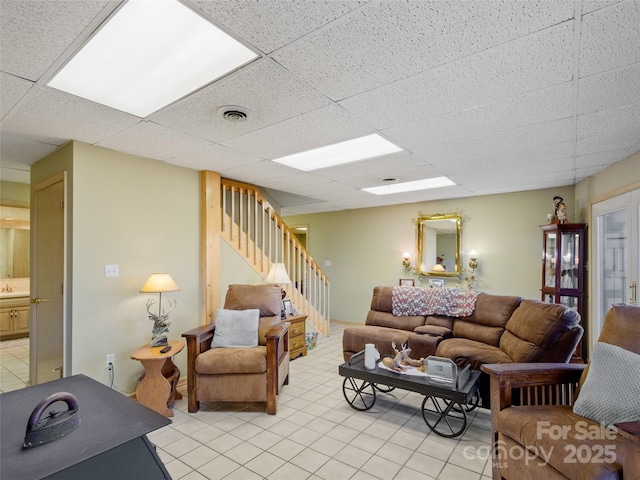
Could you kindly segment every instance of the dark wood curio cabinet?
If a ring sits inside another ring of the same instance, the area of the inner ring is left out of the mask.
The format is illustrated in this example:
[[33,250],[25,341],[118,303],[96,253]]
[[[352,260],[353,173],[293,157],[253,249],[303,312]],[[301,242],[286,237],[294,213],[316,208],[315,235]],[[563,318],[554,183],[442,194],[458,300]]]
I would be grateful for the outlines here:
[[[563,224],[556,224],[542,225],[543,235],[542,280],[542,300],[546,302],[562,304],[577,310],[581,317],[581,326],[585,325],[584,308],[586,290],[585,285],[587,264],[586,259],[586,231],[587,225],[583,223],[567,223]],[[571,361],[576,362],[582,362],[582,340],[578,345]]]

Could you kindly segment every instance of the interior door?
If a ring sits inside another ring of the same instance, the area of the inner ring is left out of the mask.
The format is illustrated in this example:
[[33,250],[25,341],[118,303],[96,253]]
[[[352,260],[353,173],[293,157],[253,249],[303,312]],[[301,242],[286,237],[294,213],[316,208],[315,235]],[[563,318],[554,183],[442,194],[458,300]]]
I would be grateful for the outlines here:
[[605,315],[611,305],[617,303],[638,304],[638,288],[640,268],[640,189],[594,204],[592,208],[592,223],[595,227],[592,264],[594,269],[592,276],[594,296],[591,335],[592,343],[596,341],[601,330]]
[[64,199],[65,187],[64,176],[60,175],[35,187],[35,198],[32,204],[33,218],[32,226],[33,242],[31,296],[30,377],[32,384],[38,384],[64,377],[64,261]]

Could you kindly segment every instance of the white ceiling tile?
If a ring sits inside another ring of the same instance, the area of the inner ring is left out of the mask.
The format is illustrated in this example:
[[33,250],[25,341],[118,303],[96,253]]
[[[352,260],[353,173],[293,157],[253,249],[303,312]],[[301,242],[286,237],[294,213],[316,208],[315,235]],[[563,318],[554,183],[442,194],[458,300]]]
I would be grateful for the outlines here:
[[292,187],[288,189],[289,192],[298,194],[311,196],[320,194],[325,193],[333,193],[346,191],[352,189],[352,187],[336,182],[325,182],[327,183],[322,183],[297,187]]
[[580,61],[579,76],[583,77],[639,63],[640,59],[640,2],[634,1],[625,1],[583,16],[581,28]]
[[220,170],[219,173],[224,177],[242,182],[255,184],[260,186],[262,181],[273,178],[292,175],[299,172],[297,170],[268,160],[264,160],[259,162],[248,165],[229,168]]
[[340,207],[332,205],[328,205],[324,202],[319,202],[321,203],[310,204],[299,206],[289,206],[281,208],[281,216],[288,216],[308,214],[329,212],[343,210]]
[[[192,0],[190,3],[199,9],[215,23],[240,36],[266,53],[271,52],[344,15],[363,4],[367,0],[352,0],[348,1],[328,0],[304,0],[270,1],[243,0],[230,2],[229,0]],[[272,28],[275,24],[279,28]]]
[[301,172],[286,176],[278,177],[271,179],[261,179],[261,187],[272,188],[277,188],[286,192],[295,189],[305,188],[310,186],[321,185],[326,185],[327,181],[323,178],[305,172]]
[[54,0],[41,1],[9,0],[1,0],[0,5],[0,48],[2,52],[2,71],[30,80],[36,81],[48,70],[109,2],[105,0],[80,1]]
[[475,137],[572,116],[572,83],[567,83],[504,99],[444,115],[388,129],[382,131],[388,139],[409,148],[418,148],[430,145],[455,141],[467,138]]
[[374,130],[363,122],[358,120],[338,106],[331,105],[301,115],[248,134],[225,141],[224,145],[255,155],[271,159],[367,135],[374,133]]
[[578,139],[577,144],[576,155],[582,155],[620,149],[626,149],[640,143],[640,123],[636,128],[608,134],[593,136],[588,138]]
[[626,105],[616,108],[589,113],[578,116],[577,120],[577,137],[582,138],[611,133],[634,128],[640,125],[640,103]]
[[[582,11],[583,15],[609,6],[620,2],[622,0],[584,0],[582,3]],[[622,1],[628,1],[624,0]]]
[[166,162],[176,165],[199,170],[219,171],[230,168],[259,162],[263,159],[220,145],[214,144],[170,158]]
[[[259,60],[235,73],[150,116],[150,120],[195,136],[218,142],[245,134],[323,106],[330,103],[269,60]],[[221,107],[230,105],[244,107],[250,111],[247,121],[239,122],[231,122],[222,118],[217,110]]]
[[29,170],[29,166],[57,150],[65,141],[56,141],[48,138],[36,137],[28,135],[14,133],[6,131],[2,131],[0,135],[0,156],[2,168],[9,167],[19,169],[21,168]]
[[457,142],[430,146],[416,151],[430,160],[434,166],[444,162],[505,152],[527,148],[532,148],[545,145],[550,145],[567,141],[574,136],[572,119],[563,119],[512,130],[491,135],[464,140]]
[[290,206],[301,205],[308,205],[316,203],[322,203],[322,200],[315,199],[305,196],[298,195],[283,191],[264,188],[264,193],[274,202],[279,205],[286,205]]
[[572,77],[571,58],[573,36],[570,22],[557,26],[411,77],[401,81],[378,88],[339,102],[347,109],[367,120],[380,129],[403,125],[423,119],[446,114],[570,81]]
[[0,119],[4,118],[9,112],[28,91],[33,86],[33,82],[28,81],[0,71]]
[[[353,14],[277,52],[274,57],[289,69],[307,80],[319,90],[335,100],[342,99],[453,61],[570,19],[573,13],[571,2],[497,2],[421,1],[417,2],[371,2]],[[349,72],[335,77],[331,72]]]
[[339,181],[345,178],[359,177],[365,174],[373,178],[395,177],[401,171],[426,164],[420,157],[409,152],[404,151],[392,154],[352,163],[321,169],[314,171],[315,175],[328,179]]
[[92,144],[134,125],[139,122],[139,118],[48,87],[32,87],[22,100],[1,123],[2,129],[13,132],[65,140],[73,139]]
[[598,167],[602,169],[629,156],[629,149],[623,149],[604,151],[581,155],[576,157],[576,165],[577,169],[583,168]]
[[[355,188],[365,188],[386,185],[390,183],[401,183],[441,176],[440,170],[429,165],[413,168],[399,169],[393,172],[393,175],[382,176],[373,172],[369,172],[367,169],[363,169],[359,175],[352,174],[343,178],[340,183],[351,186]],[[399,179],[394,182],[384,182],[383,178],[393,177]]]
[[140,121],[139,123],[104,140],[96,144],[100,146],[134,155],[144,156],[155,159],[164,160],[203,148],[208,142],[199,138],[193,137],[185,134],[148,121]]
[[622,106],[631,103],[636,103],[640,102],[640,88],[638,88],[638,80],[640,77],[640,64],[636,64],[631,66],[608,72],[580,79],[578,95],[579,102],[578,109],[579,114],[594,112]]

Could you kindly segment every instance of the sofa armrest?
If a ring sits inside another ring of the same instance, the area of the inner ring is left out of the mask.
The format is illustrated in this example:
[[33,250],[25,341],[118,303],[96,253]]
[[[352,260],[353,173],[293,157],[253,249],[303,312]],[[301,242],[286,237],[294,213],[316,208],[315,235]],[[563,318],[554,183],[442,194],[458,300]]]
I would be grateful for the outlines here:
[[267,360],[267,410],[268,414],[275,414],[277,407],[276,397],[279,385],[280,366],[285,365],[288,372],[288,367],[289,355],[289,329],[290,323],[286,322],[282,322],[275,325],[266,333]]
[[191,413],[197,412],[199,408],[199,404],[196,394],[196,373],[195,368],[196,358],[203,352],[210,348],[216,323],[211,323],[193,329],[183,333],[182,336],[186,339],[187,349],[187,373],[188,411]]
[[625,473],[630,472],[640,472],[640,421],[633,421],[614,424],[622,438],[623,458],[624,458],[623,467]]
[[515,404],[526,405],[553,405],[572,404],[575,391],[582,372],[586,366],[585,364],[533,363],[506,363],[504,364],[486,364],[481,367],[482,371],[490,375],[491,403],[492,414],[498,412]]

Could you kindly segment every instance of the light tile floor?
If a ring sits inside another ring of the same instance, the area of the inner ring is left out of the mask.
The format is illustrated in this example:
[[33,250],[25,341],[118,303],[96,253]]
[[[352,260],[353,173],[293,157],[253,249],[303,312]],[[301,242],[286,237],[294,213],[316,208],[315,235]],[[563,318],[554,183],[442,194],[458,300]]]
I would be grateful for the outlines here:
[[[338,366],[343,362],[341,342],[344,325],[333,323],[330,337],[319,336],[316,349],[290,363],[290,384],[284,387],[278,401],[278,413],[274,416],[266,415],[263,404],[201,404],[201,410],[195,414],[187,413],[186,396],[174,406],[173,423],[148,435],[174,480],[251,480],[258,479],[281,480],[428,480],[489,480],[491,473],[491,461],[487,459],[490,436],[490,416],[488,410],[477,409],[469,414],[471,422],[464,435],[453,439],[442,438],[430,432],[421,415],[422,395],[396,390],[389,394],[380,394],[373,408],[366,412],[355,411],[346,403],[342,391],[343,377],[338,376]],[[28,379],[29,344],[27,338],[0,342],[0,391],[5,392],[25,387]]]
[[21,339],[8,340],[0,342],[0,393],[7,392],[25,387],[29,380],[29,338],[19,338]]

